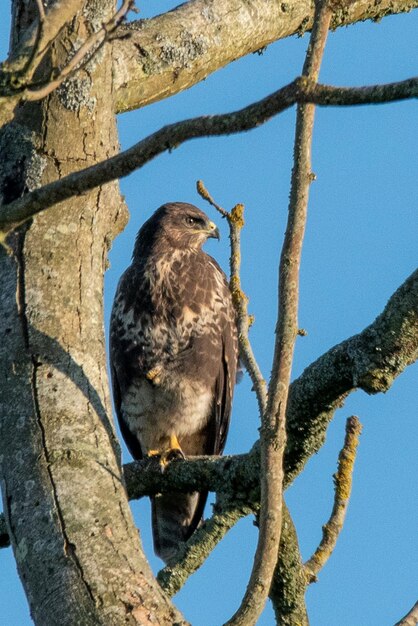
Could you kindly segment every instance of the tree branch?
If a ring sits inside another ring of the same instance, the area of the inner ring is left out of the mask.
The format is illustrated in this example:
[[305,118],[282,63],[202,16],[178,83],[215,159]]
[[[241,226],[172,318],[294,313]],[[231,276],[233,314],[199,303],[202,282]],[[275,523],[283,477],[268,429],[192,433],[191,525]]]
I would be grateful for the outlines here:
[[358,443],[361,430],[361,425],[357,417],[354,416],[347,419],[346,428],[346,434],[344,444],[339,456],[337,473],[334,476],[335,491],[333,508],[329,521],[322,527],[323,533],[322,539],[315,552],[305,564],[306,572],[309,582],[316,582],[318,574],[330,557],[336,545],[338,538],[343,526],[351,492],[352,482],[352,476]]
[[159,493],[198,491],[209,491],[226,494],[244,500],[249,503],[257,503],[259,496],[258,474],[259,470],[259,460],[256,452],[238,455],[220,457],[212,456],[190,457],[186,462],[182,460],[173,460],[162,473],[157,460],[151,458],[140,461],[131,462],[124,465],[124,477],[127,490],[130,500]]
[[416,97],[418,93],[418,77],[396,83],[356,88],[345,88],[322,85],[314,85],[305,78],[300,78],[263,99],[242,109],[232,113],[194,118],[166,126],[142,140],[127,150],[95,165],[75,172],[29,193],[11,203],[3,205],[0,212],[0,242],[7,232],[44,210],[71,197],[82,194],[98,186],[128,175],[167,150],[172,150],[186,141],[194,138],[212,136],[221,136],[249,130],[258,126],[297,103],[313,103],[326,106],[333,105],[375,104]]
[[399,621],[394,625],[396,626],[415,626],[418,622],[418,602],[416,602],[409,612]]
[[51,93],[60,86],[63,82],[74,74],[79,69],[91,60],[98,51],[107,40],[110,34],[114,31],[124,18],[131,8],[134,0],[124,0],[118,11],[99,29],[86,39],[86,40],[78,49],[72,58],[68,60],[67,65],[51,80],[46,81],[42,86],[32,85],[28,85],[22,92],[20,98],[21,102],[28,101],[36,101],[42,99]]
[[335,346],[306,368],[302,374],[291,386],[287,413],[288,441],[285,459],[286,481],[289,485],[302,470],[307,460],[320,449],[324,442],[327,427],[337,409],[341,407],[349,394],[357,389],[373,394],[387,391],[400,373],[418,359],[418,270],[415,270],[390,298],[385,308],[372,324],[358,334]]
[[[278,314],[272,371],[267,396],[267,404],[262,415],[260,434],[260,499],[259,534],[252,572],[242,603],[235,615],[227,622],[228,626],[252,625],[256,623],[264,607],[278,560],[282,521],[283,482],[284,478],[283,458],[286,444],[286,413],[294,350],[298,329],[299,274],[304,233],[306,224],[309,189],[311,181],[311,148],[314,114],[314,105],[298,105],[296,124],[294,154],[294,164],[292,174],[288,219],[279,268]],[[314,24],[302,74],[313,82],[317,81],[332,13],[328,1],[318,1]]]
[[36,59],[40,48],[45,26],[45,20],[46,16],[45,9],[43,5],[43,0],[36,0],[36,4],[38,13],[38,18],[36,36],[30,55],[27,60],[21,74],[25,77],[32,77],[35,70],[37,66]]
[[[267,0],[227,0],[214,0],[208,5],[207,0],[195,0],[182,4],[173,11],[149,20],[141,20],[119,27],[120,36],[129,35],[128,39],[113,42],[115,89],[115,106],[118,113],[138,108],[170,96],[192,86],[227,64],[250,53],[258,51],[276,40],[302,34],[311,28],[313,23],[314,3],[309,0],[288,0],[284,3]],[[418,6],[418,0],[381,0],[377,3],[366,0],[356,0],[347,7],[336,9],[331,24],[332,29],[370,19],[377,21],[388,15],[408,11]]]
[[47,11],[43,10],[42,2],[36,2],[38,10],[36,17],[23,34],[19,41],[13,46],[8,59],[0,65],[0,126],[4,125],[13,118],[15,108],[22,99],[21,91],[23,86],[27,84],[40,64],[46,52],[64,27],[82,8],[85,0],[70,0],[66,2],[60,2],[53,4]]
[[[291,384],[288,403],[287,416],[288,437],[285,458],[285,487],[289,486],[301,471],[308,459],[318,451],[324,442],[327,427],[335,412],[343,403],[348,394],[359,388],[372,394],[387,391],[398,376],[418,358],[418,269],[398,289],[390,298],[384,310],[371,325],[361,332],[332,348],[311,365]],[[252,502],[259,498],[259,466],[258,445],[250,453],[228,457],[199,457],[185,461],[173,461],[162,474],[153,467],[150,461],[131,462],[124,466],[124,477],[130,500],[162,492],[205,490],[232,493],[237,492],[241,501],[246,494]],[[0,545],[5,546],[7,533],[4,518],[0,513]]]
[[[83,7],[84,0],[69,0],[65,2],[59,2],[54,4],[47,10],[37,16],[26,30],[20,40],[13,45],[8,60],[0,65],[0,127],[13,118],[15,108],[22,98],[18,90],[29,80],[39,66],[46,52],[64,27]],[[43,3],[37,2],[38,9]]]
[[[311,28],[313,20],[313,3],[309,0],[290,0],[285,3],[273,3],[268,0],[251,0],[251,6],[241,0],[213,0],[209,9],[205,0],[195,0],[184,4],[172,11],[149,20],[140,20],[118,28],[113,44],[116,113],[131,110],[172,95],[202,80],[211,73],[236,59],[263,48],[275,40],[302,33]],[[41,31],[35,19],[21,40],[14,48],[8,60],[1,65],[0,84],[9,84],[13,75],[22,77],[26,67],[32,73],[39,65],[46,51],[62,29],[82,7],[83,0],[73,0],[53,5],[45,14]],[[370,3],[366,0],[357,0],[347,9],[334,12],[332,28],[370,19],[377,21],[387,15],[409,11],[418,6],[418,0],[382,0],[378,3]],[[1,124],[11,121],[15,107],[21,99],[21,94],[13,96],[0,97]]]
[[215,202],[205,187],[202,181],[198,181],[197,186],[198,193],[213,206],[217,209],[222,216],[227,219],[230,233],[231,254],[230,259],[230,288],[236,314],[240,357],[250,376],[257,398],[260,414],[264,413],[267,401],[266,383],[256,360],[249,338],[248,332],[250,325],[247,306],[249,300],[241,289],[240,270],[241,259],[240,238],[241,229],[244,225],[244,208],[243,204],[237,204],[229,213]]
[[61,30],[81,9],[83,4],[76,0],[65,3],[64,10],[61,3],[57,3],[46,13],[41,0],[36,0],[38,15],[24,35],[22,41],[12,53],[9,60],[0,66],[0,125],[3,125],[12,119],[15,107],[27,101],[34,101],[41,100],[58,88],[63,82],[88,63],[105,43],[109,40],[110,36],[120,24],[128,11],[132,8],[133,0],[124,0],[121,6],[110,19],[86,39],[63,68],[58,69],[54,66],[48,77],[37,81],[33,81],[33,76]]

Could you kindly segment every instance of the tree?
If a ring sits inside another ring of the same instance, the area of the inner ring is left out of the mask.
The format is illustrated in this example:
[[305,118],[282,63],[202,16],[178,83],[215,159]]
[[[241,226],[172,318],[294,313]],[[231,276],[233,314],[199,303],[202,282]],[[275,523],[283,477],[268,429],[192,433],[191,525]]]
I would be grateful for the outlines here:
[[[194,1],[147,23],[115,27],[111,2],[89,3],[72,19],[83,3],[75,1],[43,15],[40,3],[13,5],[13,53],[2,75],[2,153],[8,152],[0,175],[3,204],[1,226],[7,236],[2,253],[2,391],[1,453],[3,502],[7,528],[35,623],[150,623],[156,614],[158,623],[185,623],[152,577],[139,545],[121,479],[118,448],[111,422],[104,354],[102,280],[109,243],[126,222],[126,210],[113,180],[190,137],[230,132],[258,124],[296,101],[343,104],[416,96],[416,81],[410,80],[382,89],[344,91],[317,87],[311,75],[240,115],[185,123],[159,132],[125,155],[88,172],[84,169],[117,153],[114,113],[148,104],[196,82],[234,58],[262,48],[271,41],[311,27],[314,8],[304,4],[251,3],[255,18],[249,24],[246,3],[207,3]],[[395,376],[417,357],[416,276],[407,280],[372,327],[327,354],[293,384],[288,415],[287,482],[300,471],[309,456],[322,444],[326,426],[347,393],[359,387],[371,392],[386,391]],[[367,3],[357,2],[345,7],[334,6],[333,26],[410,8],[410,3],[380,3],[372,16]],[[198,463],[174,464],[164,479],[185,482],[208,480],[216,487],[217,473],[226,466],[221,461],[204,468]],[[304,619],[300,595],[291,598],[290,614],[284,617],[290,584],[284,589],[274,587],[276,608],[283,622]],[[257,507],[257,493],[251,502],[220,502],[215,523],[224,530],[227,516]],[[294,539],[285,536],[280,553],[295,564],[293,583],[302,573]],[[81,61],[84,66],[74,73],[71,62],[82,40],[92,46],[94,55]],[[250,458],[232,460],[232,472],[257,463],[257,449]],[[250,491],[257,491],[256,469]],[[80,169],[81,173],[63,181],[64,176]],[[279,569],[276,583],[287,579]],[[107,44],[95,50],[104,36]],[[67,67],[69,78],[60,85]],[[53,68],[61,68],[57,75],[50,75]]]

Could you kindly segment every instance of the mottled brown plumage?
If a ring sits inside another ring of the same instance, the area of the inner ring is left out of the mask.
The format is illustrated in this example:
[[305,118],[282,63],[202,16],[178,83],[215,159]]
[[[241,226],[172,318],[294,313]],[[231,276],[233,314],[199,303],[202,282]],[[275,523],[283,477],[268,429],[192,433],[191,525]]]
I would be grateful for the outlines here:
[[[226,277],[213,258],[202,251],[201,247],[208,237],[218,237],[218,230],[205,214],[192,205],[184,203],[171,203],[161,206],[139,231],[135,244],[132,263],[120,279],[112,311],[110,337],[110,359],[115,405],[122,433],[133,457],[137,459],[156,452],[168,459],[171,449],[179,447],[185,455],[222,454],[228,429],[237,365],[237,341],[234,311]],[[160,494],[152,499],[154,544],[156,552],[166,561],[174,555],[180,543],[188,539],[200,522],[207,494]]]

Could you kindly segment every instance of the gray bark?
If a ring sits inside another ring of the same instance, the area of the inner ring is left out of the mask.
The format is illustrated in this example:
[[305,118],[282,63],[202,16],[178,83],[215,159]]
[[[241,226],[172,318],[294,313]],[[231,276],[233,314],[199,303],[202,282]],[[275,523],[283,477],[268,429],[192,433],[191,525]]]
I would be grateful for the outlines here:
[[[35,624],[156,624],[185,623],[155,582],[139,543],[121,476],[119,448],[113,429],[105,361],[103,329],[103,277],[109,243],[126,222],[126,211],[115,183],[60,205],[38,217],[8,239],[9,251],[1,247],[0,280],[2,285],[0,335],[5,338],[0,347],[1,420],[0,425],[0,468],[5,516],[19,572]],[[1,162],[0,189],[4,203],[27,191],[83,166],[114,154],[118,148],[113,110],[110,50],[102,50],[90,65],[44,102],[24,106],[11,124],[1,130],[0,149],[9,156]],[[92,24],[99,23],[113,10],[113,2],[88,3],[82,15],[61,37],[55,48],[56,62]],[[25,18],[21,5],[15,15]],[[19,31],[19,18],[14,26]]]
[[[284,2],[267,0],[193,0],[182,4],[175,10],[150,20],[140,20],[119,28],[119,35],[129,34],[129,38],[114,41],[113,48],[115,83],[115,106],[118,113],[138,108],[170,96],[190,87],[222,67],[239,58],[262,49],[274,41],[295,35],[301,35],[312,27],[314,11],[314,2],[310,0],[288,0]],[[372,3],[368,0],[352,0],[334,4],[334,13],[331,25],[332,29],[367,20],[378,20],[386,15],[407,12],[418,6],[417,0],[382,0]]]

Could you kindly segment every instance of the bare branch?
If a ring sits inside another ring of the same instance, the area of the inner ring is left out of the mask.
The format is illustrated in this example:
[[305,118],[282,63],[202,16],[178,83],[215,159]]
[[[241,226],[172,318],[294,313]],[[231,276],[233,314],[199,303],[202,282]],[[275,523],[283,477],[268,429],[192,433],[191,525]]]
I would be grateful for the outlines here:
[[360,87],[337,87],[319,84],[314,85],[306,79],[302,78],[300,82],[301,95],[297,99],[298,102],[310,103],[322,106],[347,106],[371,104],[382,104],[407,99],[418,98],[418,77],[413,77],[402,81],[385,84]]
[[0,127],[13,119],[15,109],[22,98],[22,90],[28,82],[41,62],[46,52],[64,27],[83,7],[84,0],[69,0],[65,2],[59,2],[52,4],[48,10],[40,13],[41,0],[37,1],[38,15],[24,33],[17,43],[12,49],[8,59],[0,65]]
[[[290,389],[287,414],[288,438],[285,459],[285,487],[289,486],[301,471],[309,458],[318,451],[324,442],[327,427],[335,412],[343,403],[348,394],[357,389],[362,389],[369,393],[386,392],[398,375],[418,358],[418,269],[399,288],[391,297],[384,310],[373,323],[360,333],[335,346],[307,368],[298,379],[293,382]],[[124,477],[130,500],[161,492],[208,490],[227,493],[230,498],[236,491],[242,501],[246,495],[253,504],[259,497],[259,450],[256,444],[250,453],[228,457],[197,457],[186,462],[174,460],[162,474],[145,461],[131,463],[124,465]],[[0,513],[0,546],[7,545],[7,531],[4,518]]]
[[45,11],[43,3],[43,0],[36,0],[36,3],[39,15],[39,19],[41,22],[45,20]]
[[[251,15],[245,2],[241,0],[214,0],[209,11],[204,0],[193,0],[182,5],[175,10],[147,21],[140,20],[118,28],[112,38],[113,44],[116,113],[140,107],[178,92],[202,80],[209,74],[239,57],[263,48],[275,40],[302,33],[311,28],[313,19],[313,3],[307,0],[290,0],[285,3],[273,3],[268,0],[253,0]],[[1,68],[5,77],[22,72],[36,47],[37,52],[32,68],[38,66],[47,49],[63,27],[82,8],[83,0],[71,0],[53,5],[47,12],[38,46],[35,42],[39,33],[36,20]],[[409,11],[418,5],[418,0],[382,0],[378,3],[371,3],[366,0],[355,0],[345,11],[337,11],[333,17],[332,28],[370,19],[377,21],[388,15]],[[21,99],[20,93],[13,96],[0,97],[0,123],[12,120],[14,109]],[[173,62],[173,50],[178,51]],[[211,57],[208,62],[208,49]]]
[[[172,11],[149,20],[141,20],[121,26],[117,31],[122,37],[128,35],[128,39],[114,42],[113,47],[115,90],[115,111],[119,113],[138,108],[170,96],[190,87],[236,59],[264,48],[274,41],[297,35],[301,35],[313,26],[314,3],[310,0],[288,0],[284,2],[273,2],[269,0],[251,0],[251,4],[243,0],[211,0],[210,4],[205,0],[190,0]],[[366,20],[378,21],[388,15],[411,10],[418,5],[418,0],[381,0],[374,2],[367,0],[356,0],[347,6],[337,8],[332,19],[332,29]]]
[[259,500],[259,483],[258,479],[259,465],[259,459],[256,453],[220,457],[212,456],[188,457],[187,461],[177,460],[170,462],[162,474],[157,460],[153,459],[132,462],[124,465],[124,477],[127,490],[130,499],[137,499],[141,497],[161,493],[196,491],[209,491],[227,494],[230,498],[235,497],[253,505],[257,505]]
[[142,140],[127,150],[107,160],[69,175],[33,191],[21,198],[2,207],[0,214],[0,230],[4,233],[16,227],[40,212],[71,197],[82,194],[98,186],[128,175],[167,150],[172,150],[188,140],[200,137],[227,135],[252,129],[264,123],[297,102],[312,103],[325,106],[332,105],[376,104],[412,98],[418,96],[418,77],[396,83],[356,88],[345,88],[320,85],[313,86],[304,78],[296,80],[263,99],[244,108],[232,113],[194,118],[166,126]]
[[[259,519],[259,536],[250,580],[240,607],[233,617],[227,622],[228,626],[242,626],[255,624],[263,609],[269,593],[273,576],[278,560],[282,521],[283,480],[284,476],[283,459],[286,443],[286,412],[294,349],[298,327],[299,273],[303,239],[306,222],[309,187],[312,180],[310,156],[314,113],[314,105],[298,105],[296,124],[293,170],[292,174],[288,221],[280,260],[279,275],[278,314],[274,355],[266,409],[263,413],[260,434],[260,458],[261,504]],[[302,74],[316,83],[318,76],[332,13],[327,0],[317,4],[317,12]]]
[[418,601],[417,601],[408,613],[399,621],[394,625],[396,626],[416,626],[418,623]]
[[21,97],[21,101],[34,101],[42,99],[51,93],[56,89],[79,69],[81,65],[88,63],[101,47],[107,41],[108,37],[117,27],[131,8],[134,0],[124,0],[119,10],[112,16],[110,20],[88,38],[80,47],[64,68],[59,73],[55,78],[39,88],[34,88],[30,86],[24,91]]
[[343,526],[351,492],[352,482],[352,475],[356,456],[356,452],[362,427],[357,417],[353,416],[347,419],[346,426],[346,434],[344,444],[339,456],[337,473],[334,476],[335,491],[333,508],[329,521],[322,527],[323,533],[321,542],[315,552],[305,564],[306,572],[310,582],[315,582],[318,574],[330,557],[336,545],[338,538]]
[[248,298],[241,289],[240,270],[241,259],[240,242],[240,232],[244,224],[243,212],[245,207],[241,204],[237,204],[229,213],[215,202],[205,187],[202,181],[198,181],[197,186],[198,193],[218,210],[222,217],[226,218],[228,222],[230,233],[231,252],[230,259],[230,287],[237,318],[238,335],[240,352],[240,357],[250,376],[257,397],[260,415],[264,413],[267,400],[266,383],[256,360],[248,335],[250,324],[250,319],[248,315]]
[[36,4],[38,9],[39,19],[35,20],[11,55],[8,61],[0,65],[0,125],[7,123],[13,118],[14,110],[17,105],[26,101],[35,101],[44,98],[58,87],[74,73],[89,62],[97,52],[109,39],[132,6],[135,0],[124,0],[121,7],[110,20],[88,38],[62,70],[53,69],[53,77],[49,76],[44,82],[37,83],[31,82],[34,74],[46,53],[62,29],[78,12],[84,3],[82,0],[74,0],[64,3],[58,2],[45,12],[41,0],[37,0]]
[[374,322],[360,333],[344,341],[331,349],[306,368],[300,377],[292,383],[289,398],[287,415],[288,441],[285,460],[286,481],[289,485],[302,470],[308,458],[319,450],[324,442],[326,430],[337,409],[343,405],[347,396],[356,389],[361,389],[370,394],[384,392],[388,390],[398,375],[408,366],[418,360],[418,270],[415,270],[391,297],[383,311]]

